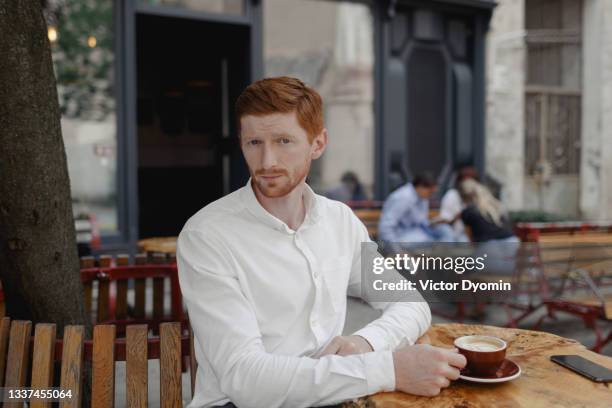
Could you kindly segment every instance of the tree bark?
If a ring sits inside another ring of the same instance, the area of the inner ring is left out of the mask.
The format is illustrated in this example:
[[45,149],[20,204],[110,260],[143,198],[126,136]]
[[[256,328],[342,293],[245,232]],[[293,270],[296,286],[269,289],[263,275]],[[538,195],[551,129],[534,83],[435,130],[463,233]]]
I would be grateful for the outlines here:
[[26,319],[34,322],[52,322],[57,325],[58,335],[62,335],[66,324],[82,324],[91,333],[90,322],[85,311],[83,289],[80,277],[68,171],[60,123],[60,113],[47,29],[40,2],[27,0],[8,0],[0,2],[0,274],[5,294],[7,315],[14,319]]

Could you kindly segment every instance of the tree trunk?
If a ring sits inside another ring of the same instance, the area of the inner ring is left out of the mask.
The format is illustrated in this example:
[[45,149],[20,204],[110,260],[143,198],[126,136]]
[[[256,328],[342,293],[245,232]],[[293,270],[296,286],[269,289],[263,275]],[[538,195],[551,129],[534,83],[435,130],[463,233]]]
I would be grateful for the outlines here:
[[7,315],[14,319],[26,319],[35,322],[52,322],[57,324],[58,335],[62,335],[66,324],[84,324],[90,334],[90,323],[85,311],[83,289],[80,279],[68,170],[60,123],[60,113],[47,29],[40,1],[22,0],[0,1],[0,276],[4,287]]

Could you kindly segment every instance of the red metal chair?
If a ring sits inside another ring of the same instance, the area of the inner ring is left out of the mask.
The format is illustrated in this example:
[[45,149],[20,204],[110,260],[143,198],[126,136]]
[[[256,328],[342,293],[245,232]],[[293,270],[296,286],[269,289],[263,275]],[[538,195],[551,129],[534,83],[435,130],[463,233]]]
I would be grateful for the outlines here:
[[[85,301],[87,309],[92,313],[92,321],[96,324],[113,324],[117,326],[117,335],[125,333],[125,326],[129,324],[146,324],[157,334],[160,322],[177,321],[182,323],[184,331],[188,327],[179,284],[177,268],[174,257],[166,258],[164,254],[155,255],[149,260],[146,255],[136,255],[135,264],[130,264],[128,255],[119,255],[115,261],[112,256],[101,256],[97,265],[93,257],[85,257],[81,259],[81,278],[85,288]],[[165,288],[166,284],[170,286],[170,304],[169,312],[164,308]],[[149,295],[152,308],[149,314],[146,308],[147,304],[147,295]],[[129,287],[133,287],[133,303],[129,301]],[[152,290],[147,292],[147,281],[151,281]],[[97,296],[93,295],[97,287]]]

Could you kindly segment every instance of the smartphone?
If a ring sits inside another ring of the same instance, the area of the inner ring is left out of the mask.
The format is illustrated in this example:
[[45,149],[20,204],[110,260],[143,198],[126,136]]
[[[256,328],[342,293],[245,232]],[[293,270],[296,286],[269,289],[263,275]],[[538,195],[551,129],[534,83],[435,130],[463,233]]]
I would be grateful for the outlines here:
[[550,357],[552,361],[563,366],[596,382],[612,382],[612,370],[577,355],[555,355]]

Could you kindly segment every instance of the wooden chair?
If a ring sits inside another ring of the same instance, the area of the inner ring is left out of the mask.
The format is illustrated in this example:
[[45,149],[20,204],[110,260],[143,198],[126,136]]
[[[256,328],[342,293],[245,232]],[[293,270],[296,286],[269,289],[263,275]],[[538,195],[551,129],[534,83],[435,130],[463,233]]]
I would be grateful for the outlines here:
[[[538,238],[540,243],[540,250],[545,261],[543,271],[549,280],[556,284],[543,300],[547,313],[535,324],[536,329],[546,319],[550,318],[555,319],[557,311],[570,314],[582,319],[586,327],[593,331],[595,335],[595,341],[592,350],[599,352],[602,348],[612,340],[612,330],[606,335],[599,324],[609,325],[612,320],[612,294],[606,292],[612,285],[612,232],[606,229],[600,230],[587,229],[582,231],[540,233]],[[547,254],[554,253],[557,258],[566,259],[564,268],[558,268],[546,267],[546,260]]]
[[606,335],[599,323],[603,322],[609,326],[612,321],[612,294],[607,293],[599,297],[593,296],[574,296],[556,299],[545,299],[544,304],[548,313],[535,324],[536,330],[546,318],[556,318],[556,313],[559,312],[567,313],[578,317],[582,319],[586,327],[593,331],[595,335],[595,341],[591,349],[596,352],[600,352],[602,348],[612,341],[612,328]]
[[[80,407],[83,387],[83,367],[86,362],[91,362],[92,371],[91,386],[92,392],[91,407],[113,407],[115,400],[115,361],[126,361],[126,407],[146,407],[148,402],[148,360],[160,360],[160,382],[151,386],[159,388],[161,407],[183,407],[182,392],[181,359],[190,355],[192,349],[189,336],[181,335],[181,322],[160,323],[160,337],[148,338],[148,327],[144,325],[134,325],[126,327],[126,339],[117,339],[115,325],[98,325],[93,328],[93,340],[85,339],[84,326],[65,326],[63,340],[56,340],[56,325],[43,323],[36,324],[34,336],[31,336],[32,324],[28,321],[11,321],[4,317],[0,325],[0,383],[7,387],[31,387],[35,389],[43,389],[56,386],[64,390],[71,390],[71,398],[60,401],[60,407]],[[37,400],[30,403],[33,408],[51,407],[49,401]],[[54,362],[61,362],[61,379],[54,378]],[[5,403],[4,407],[19,407],[24,403]]]
[[523,279],[518,283],[526,289],[522,292],[533,295],[528,305],[507,303],[506,308],[522,309],[520,315],[514,317],[508,310],[509,326],[516,327],[517,323],[544,307],[547,313],[538,320],[533,328],[538,328],[546,318],[556,318],[555,313],[559,311],[572,314],[583,319],[587,327],[595,332],[596,340],[593,349],[597,351],[612,340],[612,332],[606,336],[602,333],[597,323],[599,321],[609,322],[612,316],[612,302],[600,291],[612,285],[612,229],[609,224],[555,223],[538,225],[530,224],[518,225],[517,230],[524,241],[522,247],[521,268],[532,273],[522,273]]
[[[115,324],[119,335],[123,335],[125,326],[129,324],[148,324],[153,331],[157,332],[159,324],[166,321],[178,321],[183,323],[183,329],[187,329],[187,321],[178,279],[178,273],[174,255],[157,253],[150,256],[141,253],[135,257],[135,264],[130,264],[129,255],[118,255],[116,259],[110,256],[100,256],[98,263],[93,257],[81,257],[81,278],[85,288],[85,299],[86,307],[92,315],[92,321],[96,323]],[[152,297],[150,301],[153,307],[151,315],[147,315],[145,307],[147,302],[147,280],[152,281]],[[170,311],[168,315],[164,309],[164,288],[167,283],[170,287]],[[134,293],[132,304],[128,302],[128,294],[131,282]],[[97,297],[91,295],[97,285]]]

